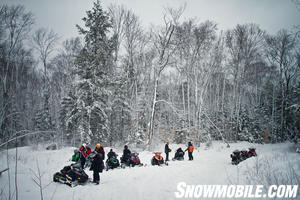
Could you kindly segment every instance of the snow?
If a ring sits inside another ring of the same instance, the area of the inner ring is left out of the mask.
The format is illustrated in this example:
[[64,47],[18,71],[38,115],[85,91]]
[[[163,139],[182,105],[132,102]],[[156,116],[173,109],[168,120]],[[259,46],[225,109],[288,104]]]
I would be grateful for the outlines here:
[[[260,166],[264,167],[264,160],[268,159],[274,168],[274,172],[281,170],[288,172],[292,167],[300,176],[300,158],[298,154],[291,150],[293,145],[289,143],[275,144],[251,144],[246,142],[232,143],[230,148],[226,148],[226,144],[219,142],[213,142],[211,147],[207,149],[204,144],[200,147],[196,147],[193,155],[195,161],[189,161],[186,153],[184,161],[170,161],[168,166],[150,166],[150,161],[153,155],[153,152],[143,151],[138,153],[141,160],[147,166],[122,169],[116,169],[100,174],[100,185],[89,184],[76,186],[72,188],[66,185],[52,182],[53,174],[61,169],[65,166],[71,164],[70,160],[75,148],[68,147],[57,150],[48,151],[41,148],[35,149],[31,147],[26,147],[18,148],[18,171],[17,175],[18,183],[18,193],[19,199],[41,199],[39,189],[32,179],[37,171],[37,164],[42,172],[42,183],[45,187],[43,191],[44,199],[72,199],[76,200],[85,199],[110,199],[114,200],[129,199],[153,199],[162,200],[175,199],[174,191],[177,191],[177,183],[184,181],[188,184],[249,184],[249,173],[249,169],[254,168],[260,162]],[[243,149],[255,146],[258,157],[245,160],[237,166],[231,165],[230,154],[236,149]],[[14,178],[15,162],[15,149],[9,150],[9,161],[11,177],[11,191],[15,190]],[[0,178],[0,191],[4,190],[2,199],[7,199],[8,191],[8,173],[4,172]],[[2,151],[0,155],[0,169],[6,168],[7,164],[6,157],[6,151]],[[170,158],[173,158],[175,152],[178,147],[185,149],[186,145],[169,144],[171,149]],[[164,148],[164,144],[160,144],[155,150],[163,152]],[[91,179],[92,177],[92,171],[85,170]],[[116,152],[120,157],[122,149],[117,149]],[[256,176],[250,180],[254,185]],[[110,148],[108,147],[104,149],[107,154]],[[262,179],[260,184],[267,184]],[[283,179],[282,184],[286,184]]]

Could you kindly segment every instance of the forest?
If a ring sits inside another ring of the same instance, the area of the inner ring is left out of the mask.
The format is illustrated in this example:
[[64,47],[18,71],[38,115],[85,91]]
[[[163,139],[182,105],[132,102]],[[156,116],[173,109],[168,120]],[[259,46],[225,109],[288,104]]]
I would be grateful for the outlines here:
[[231,30],[219,30],[217,22],[211,21],[201,21],[195,18],[182,20],[182,15],[185,11],[185,5],[178,8],[166,8],[161,25],[144,28],[140,19],[133,11],[121,5],[111,5],[105,10],[98,0],[82,19],[85,26],[76,26],[81,37],[67,39],[61,42],[58,34],[47,28],[32,29],[35,23],[34,16],[21,5],[15,6],[1,5],[0,13],[0,148],[46,143],[77,146],[81,143],[94,144],[100,142],[107,145],[129,144],[149,148],[155,144],[168,141],[178,143],[192,141],[196,144],[217,140],[222,140],[227,143],[239,141],[246,141],[254,143],[276,143],[286,141],[300,143],[300,25],[290,30],[282,29],[275,34],[269,34],[257,24],[238,24]]

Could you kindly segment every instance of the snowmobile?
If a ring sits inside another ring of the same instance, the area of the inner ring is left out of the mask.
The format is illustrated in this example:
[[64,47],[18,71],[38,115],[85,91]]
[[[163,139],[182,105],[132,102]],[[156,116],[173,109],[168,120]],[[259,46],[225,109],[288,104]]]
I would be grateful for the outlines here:
[[241,160],[241,152],[239,150],[235,150],[230,156],[232,160],[231,161],[232,164],[235,165],[239,164]]
[[173,159],[172,158],[173,162],[175,160],[184,160],[184,154],[185,154],[183,150],[180,148],[178,148]]
[[53,180],[54,182],[58,182],[69,185],[69,186],[74,187],[78,185],[79,184],[83,184],[87,182],[88,180],[88,176],[82,168],[81,169],[80,163],[75,163],[77,164],[71,164],[70,166],[66,166],[61,170],[53,175]]
[[250,157],[249,156],[249,155],[247,150],[244,149],[240,151],[240,157],[241,161],[244,160],[245,160]]
[[248,157],[257,156],[257,155],[255,150],[257,149],[253,148],[249,148],[248,155]]
[[113,156],[107,159],[106,162],[106,171],[108,171],[110,169],[118,168],[120,165],[118,158],[117,160],[117,155],[115,156]]
[[132,152],[128,159],[124,159],[122,156],[121,161],[121,167],[124,168],[127,166],[131,167],[138,166],[143,166],[143,165],[140,161],[139,157],[138,156],[139,154],[134,152],[133,154]]
[[166,161],[165,163],[164,160],[162,156],[161,157],[161,152],[154,152],[155,155],[152,157],[151,162],[152,165],[157,165],[159,166],[163,164],[168,165]]

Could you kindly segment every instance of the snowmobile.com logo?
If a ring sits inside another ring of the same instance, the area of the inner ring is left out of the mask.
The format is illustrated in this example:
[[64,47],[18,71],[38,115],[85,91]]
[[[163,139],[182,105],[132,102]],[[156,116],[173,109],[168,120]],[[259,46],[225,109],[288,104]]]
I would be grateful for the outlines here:
[[188,185],[184,182],[180,182],[177,186],[177,190],[175,193],[175,198],[202,198],[200,199],[207,198],[240,198],[238,199],[247,198],[288,198],[296,198],[298,189],[298,185],[272,185],[265,190],[264,185]]

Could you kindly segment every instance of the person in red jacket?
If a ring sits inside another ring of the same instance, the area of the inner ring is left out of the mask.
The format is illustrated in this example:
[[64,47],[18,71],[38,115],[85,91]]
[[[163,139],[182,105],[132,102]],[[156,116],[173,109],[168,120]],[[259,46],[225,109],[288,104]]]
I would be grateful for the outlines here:
[[84,169],[85,164],[87,155],[91,153],[91,150],[84,142],[79,149],[80,154],[79,161],[80,159],[81,168]]

